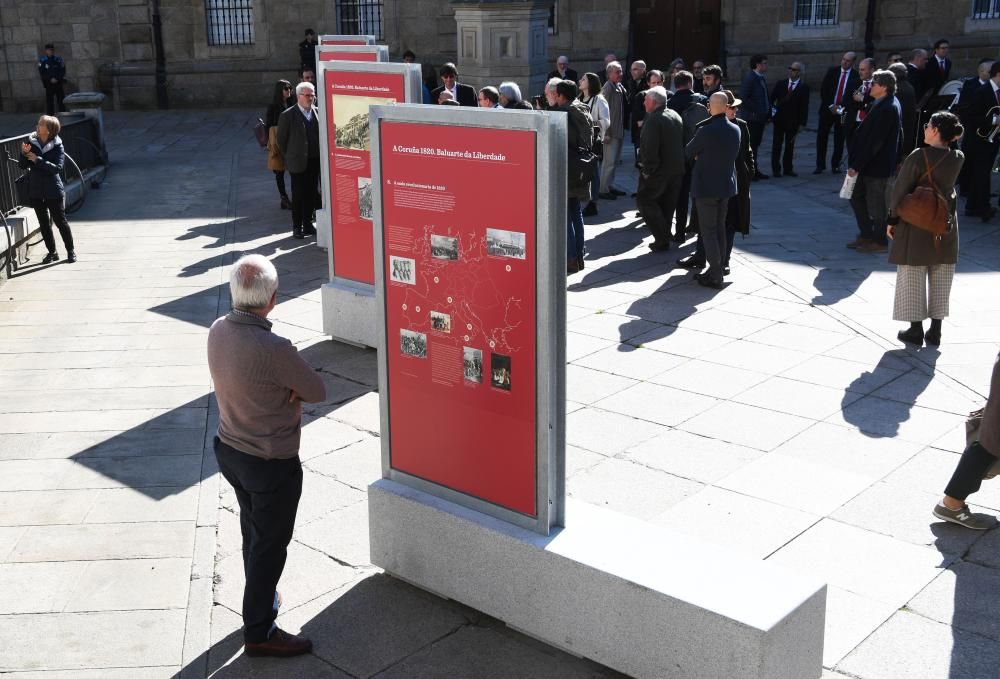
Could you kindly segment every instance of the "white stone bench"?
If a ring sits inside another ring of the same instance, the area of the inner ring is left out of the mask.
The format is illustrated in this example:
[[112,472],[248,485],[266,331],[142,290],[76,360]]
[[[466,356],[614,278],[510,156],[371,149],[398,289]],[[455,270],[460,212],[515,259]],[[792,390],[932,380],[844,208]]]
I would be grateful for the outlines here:
[[369,487],[371,562],[396,577],[500,619],[509,626],[566,651],[639,678],[674,679],[817,679],[821,676],[826,593],[826,585],[678,533],[581,502],[566,501],[567,526],[545,537],[389,480],[380,480]]

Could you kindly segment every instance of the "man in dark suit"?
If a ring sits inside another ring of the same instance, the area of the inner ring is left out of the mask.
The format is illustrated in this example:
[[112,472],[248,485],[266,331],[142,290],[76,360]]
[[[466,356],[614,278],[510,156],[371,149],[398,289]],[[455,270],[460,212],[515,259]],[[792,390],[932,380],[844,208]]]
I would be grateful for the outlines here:
[[318,111],[314,105],[315,89],[312,84],[302,82],[296,86],[296,104],[282,112],[278,118],[277,143],[285,162],[285,166],[291,176],[293,237],[298,239],[317,234],[311,220],[315,207],[320,171],[320,157]]
[[[698,123],[708,117],[707,107],[708,98],[692,91],[693,75],[687,71],[682,70],[673,77],[675,92],[669,99],[666,106],[680,115],[684,124],[684,144],[691,140],[696,132],[695,127]],[[685,242],[685,233],[688,226],[690,198],[691,174],[691,166],[689,162],[678,194],[678,200],[676,210],[676,231],[674,237],[675,242],[681,243]]]
[[834,145],[830,168],[835,172],[841,163],[845,140],[844,127],[842,120],[846,104],[851,94],[860,84],[858,73],[853,69],[857,53],[849,51],[843,55],[839,66],[830,67],[825,75],[820,88],[820,105],[816,147],[817,151],[817,164],[813,174],[823,173],[826,168],[826,157],[829,134],[832,128],[834,137]]
[[568,56],[562,55],[557,58],[556,69],[548,74],[547,79],[558,78],[562,80],[570,80],[578,84],[580,79],[576,70],[569,68]]
[[437,104],[443,91],[447,90],[453,99],[461,106],[478,107],[478,98],[476,89],[468,85],[457,83],[458,71],[454,63],[445,63],[438,72],[444,85],[434,89],[431,93],[431,101]]
[[863,120],[874,99],[871,93],[872,78],[876,68],[874,58],[864,58],[858,65],[858,70],[860,82],[858,88],[848,93],[844,100],[847,112],[844,125],[844,132],[847,145],[850,146],[854,132]]
[[[752,151],[757,164],[758,151],[763,135],[765,127],[771,116],[771,104],[765,75],[768,67],[768,61],[765,55],[758,54],[752,56],[750,60],[750,70],[744,77],[741,83],[739,97],[743,102],[739,112],[741,118],[745,120],[750,130]],[[754,180],[767,179],[769,176],[759,171],[759,162],[755,168]]]
[[891,71],[879,70],[873,74],[871,91],[874,101],[853,135],[849,148],[848,175],[857,178],[850,204],[855,214],[860,236],[847,246],[859,252],[887,252],[886,220],[888,215],[886,196],[886,188],[889,177],[895,171],[900,143],[900,117],[894,106],[895,78]]
[[927,89],[925,81],[925,71],[928,59],[928,55],[926,50],[917,48],[913,51],[911,59],[907,65],[908,77],[909,82],[914,88],[919,107],[922,107],[922,100]]
[[771,158],[773,175],[778,178],[783,174],[793,177],[797,176],[793,169],[794,144],[797,134],[805,127],[808,117],[809,87],[801,78],[805,68],[801,62],[793,62],[788,69],[789,75],[787,79],[777,82],[771,96],[773,104],[773,137]]
[[727,119],[728,96],[721,92],[712,94],[709,100],[709,112],[712,117],[710,122],[700,127],[694,137],[685,148],[685,154],[688,160],[694,160],[691,191],[695,200],[708,270],[695,278],[702,285],[721,290],[723,282],[723,260],[727,247],[726,220],[729,198],[737,194],[737,185],[735,164],[739,154],[741,133],[740,128]]
[[950,79],[952,63],[948,56],[950,45],[948,40],[940,39],[933,44],[933,53],[927,62],[924,72],[924,78],[925,90],[934,94]]
[[684,125],[680,115],[667,107],[667,91],[661,86],[654,86],[644,92],[643,103],[645,113],[639,150],[640,177],[637,198],[639,211],[653,235],[655,241],[648,246],[652,251],[665,251],[670,249],[670,227],[685,170],[683,151]]
[[903,63],[892,63],[888,68],[895,76],[897,80],[896,87],[896,99],[899,104],[902,127],[902,144],[899,159],[900,163],[915,148],[917,127],[917,114],[915,93],[908,81],[908,72]]
[[315,73],[316,69],[316,57],[317,37],[315,31],[310,28],[305,30],[305,37],[303,41],[298,44],[300,62],[299,71],[300,76],[307,70]]
[[979,60],[976,76],[964,80],[957,102],[952,108],[952,112],[959,116],[960,121],[966,131],[962,141],[962,148],[966,155],[966,159],[962,166],[958,179],[959,190],[962,197],[967,197],[969,189],[969,170],[973,162],[965,148],[965,144],[970,132],[974,134],[974,126],[969,118],[969,113],[976,90],[989,84],[989,73],[994,61],[991,57]]
[[981,136],[978,131],[986,132],[995,127],[998,121],[997,111],[993,107],[1000,107],[1000,61],[991,66],[987,84],[975,90],[970,101],[966,117],[969,123],[964,135],[962,149],[966,156],[966,162],[969,166],[967,184],[967,198],[965,212],[966,216],[979,216],[983,222],[989,221],[996,213],[996,209],[990,206],[991,171],[1000,143],[1000,134],[992,144]]

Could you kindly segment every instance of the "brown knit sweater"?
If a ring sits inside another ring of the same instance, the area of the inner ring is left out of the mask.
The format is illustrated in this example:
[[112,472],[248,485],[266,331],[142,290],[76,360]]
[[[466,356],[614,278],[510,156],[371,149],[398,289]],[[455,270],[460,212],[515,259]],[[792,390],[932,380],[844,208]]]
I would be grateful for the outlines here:
[[208,339],[208,360],[220,412],[218,435],[223,442],[240,451],[268,459],[292,458],[298,455],[301,424],[301,405],[300,400],[288,401],[293,390],[304,402],[318,402],[325,399],[325,386],[317,372],[303,360],[289,340],[272,333],[270,321],[251,313],[235,310],[213,322]]

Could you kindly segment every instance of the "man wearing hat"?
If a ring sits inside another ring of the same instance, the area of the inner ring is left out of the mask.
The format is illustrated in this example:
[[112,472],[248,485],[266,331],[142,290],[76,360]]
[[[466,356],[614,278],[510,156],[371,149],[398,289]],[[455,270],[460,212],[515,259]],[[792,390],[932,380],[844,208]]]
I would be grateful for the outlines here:
[[39,74],[46,92],[46,115],[55,115],[56,111],[64,111],[63,101],[64,97],[63,85],[65,78],[65,65],[63,59],[54,53],[54,44],[49,43],[44,46],[44,55],[40,58],[38,66]]

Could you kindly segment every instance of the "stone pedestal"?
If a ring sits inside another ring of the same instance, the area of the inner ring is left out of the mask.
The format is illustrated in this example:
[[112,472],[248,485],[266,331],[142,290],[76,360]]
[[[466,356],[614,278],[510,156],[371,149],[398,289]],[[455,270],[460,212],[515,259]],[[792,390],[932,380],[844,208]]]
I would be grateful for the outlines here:
[[508,80],[518,83],[525,100],[536,94],[542,94],[549,69],[547,22],[551,0],[452,0],[457,26],[457,65],[459,72],[459,82],[479,88],[488,85],[496,86]]
[[78,92],[64,97],[64,104],[69,112],[82,113],[87,118],[94,119],[98,132],[97,145],[101,152],[102,156],[106,153],[105,138],[103,123],[102,107],[106,97],[102,92]]

